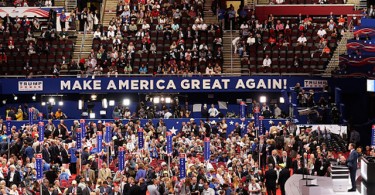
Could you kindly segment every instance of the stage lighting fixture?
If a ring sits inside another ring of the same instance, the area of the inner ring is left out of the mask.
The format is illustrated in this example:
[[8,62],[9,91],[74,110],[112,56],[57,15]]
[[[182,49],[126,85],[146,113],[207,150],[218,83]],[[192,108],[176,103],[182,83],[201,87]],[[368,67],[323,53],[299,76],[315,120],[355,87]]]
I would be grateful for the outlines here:
[[129,106],[130,104],[130,99],[123,99],[123,105],[125,106]]
[[55,99],[53,98],[49,98],[48,102],[52,104],[53,103],[55,102]]
[[266,103],[267,101],[267,100],[266,96],[260,96],[260,101],[258,102],[262,103]]
[[97,99],[97,95],[96,94],[92,94],[91,96],[91,100],[96,100]]
[[35,93],[32,97],[32,100],[35,101],[36,99],[36,95]]
[[106,114],[106,110],[100,110],[100,114],[101,116],[105,116]]
[[164,100],[166,99],[162,96],[160,100],[162,102],[166,101]]
[[78,109],[81,110],[83,109],[83,103],[84,105],[83,100],[79,100],[78,103]]
[[89,115],[90,119],[95,119],[95,113],[90,113]]
[[103,109],[107,109],[108,107],[108,102],[106,98],[103,98],[102,101],[102,107]]
[[46,102],[42,102],[41,105],[44,106],[46,105]]
[[115,100],[109,100],[109,106],[115,106]]
[[63,106],[64,105],[63,101],[59,101],[58,104],[59,106]]
[[14,98],[14,100],[18,100],[18,97],[17,96],[13,94]]
[[172,100],[170,97],[166,97],[165,99],[165,103],[169,104],[170,102],[171,104]]
[[285,103],[285,101],[284,97],[280,97],[279,100],[280,103]]
[[154,97],[153,100],[154,105],[155,104],[159,104],[160,102],[160,97]]

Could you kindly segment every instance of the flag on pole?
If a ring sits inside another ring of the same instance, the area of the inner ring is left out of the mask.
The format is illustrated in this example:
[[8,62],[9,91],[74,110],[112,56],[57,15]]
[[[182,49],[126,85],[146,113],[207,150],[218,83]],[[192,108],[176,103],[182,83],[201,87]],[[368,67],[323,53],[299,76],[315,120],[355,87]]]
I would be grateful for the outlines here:
[[180,153],[179,158],[179,174],[180,180],[184,180],[186,177],[186,161],[185,157],[186,159],[185,153]]
[[103,142],[102,132],[97,132],[97,147],[98,153],[101,153],[102,149],[102,140]]
[[168,131],[166,133],[167,149],[167,154],[168,156],[172,156],[173,151],[172,146],[172,132]]
[[207,161],[209,160],[210,156],[210,139],[209,137],[205,137],[204,140],[204,160]]
[[122,171],[124,170],[125,156],[125,152],[124,147],[119,147],[119,152],[118,156],[119,164],[119,170]]
[[36,154],[36,159],[35,168],[37,173],[36,177],[38,181],[39,180],[43,179],[43,174],[42,159],[43,161],[42,154],[40,153],[38,154]]
[[138,131],[138,149],[143,149],[144,144],[143,133],[143,128],[139,128]]
[[77,128],[76,131],[76,143],[77,141],[76,146],[77,150],[81,149],[82,147],[82,130],[81,128]]
[[86,137],[86,131],[85,124],[85,120],[84,119],[80,119],[80,126],[82,130],[82,138]]
[[105,141],[106,143],[110,143],[111,141],[112,136],[110,135],[112,134],[111,131],[111,127],[110,123],[106,123],[105,126],[106,126],[105,137]]
[[6,120],[7,124],[6,135],[9,136],[11,135],[11,117],[7,117]]

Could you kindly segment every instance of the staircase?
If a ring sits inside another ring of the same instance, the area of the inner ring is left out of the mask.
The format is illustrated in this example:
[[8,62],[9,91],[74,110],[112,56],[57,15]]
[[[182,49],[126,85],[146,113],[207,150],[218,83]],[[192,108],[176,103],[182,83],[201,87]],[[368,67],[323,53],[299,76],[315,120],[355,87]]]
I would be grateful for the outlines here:
[[113,17],[116,17],[116,9],[118,1],[116,0],[106,0],[105,3],[104,8],[104,12],[102,20],[103,22],[102,21],[103,26],[108,26],[109,24],[109,23]]
[[331,77],[332,73],[332,71],[339,67],[339,56],[346,53],[347,49],[346,47],[347,43],[348,40],[353,38],[354,36],[353,32],[354,31],[350,30],[343,35],[328,65],[325,71],[322,76],[327,77]]
[[67,12],[71,12],[71,10],[74,10],[77,6],[77,0],[65,0],[65,11]]
[[57,7],[64,7],[65,9],[65,0],[55,0],[54,3],[54,5],[52,6]]
[[[72,58],[74,59],[78,59],[79,62],[80,58],[87,58],[92,48],[93,36],[94,35],[90,33],[86,34],[83,44],[82,51],[81,49],[82,43],[82,39],[84,35],[81,31],[80,33],[77,34],[77,37],[76,42],[74,47],[73,56]],[[81,55],[80,57],[80,53],[81,51]]]
[[[213,0],[206,0],[204,6],[204,20],[206,24],[214,24],[218,23],[217,15],[214,15],[211,9],[211,7]],[[216,10],[215,11],[216,13]]]
[[[233,52],[231,49],[232,40],[231,37],[231,32],[229,31],[224,31],[223,36],[223,59],[224,57],[223,72],[226,73],[241,73],[241,62],[240,58],[237,54],[233,54],[233,67],[231,64],[231,55]],[[237,36],[238,32],[234,31],[233,32],[233,39]]]

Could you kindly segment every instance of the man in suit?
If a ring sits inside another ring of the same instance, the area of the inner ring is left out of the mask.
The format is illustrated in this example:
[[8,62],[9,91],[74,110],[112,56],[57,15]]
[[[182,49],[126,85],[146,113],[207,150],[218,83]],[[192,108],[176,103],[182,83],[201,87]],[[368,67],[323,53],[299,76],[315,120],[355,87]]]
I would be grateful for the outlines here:
[[276,195],[276,186],[277,174],[274,168],[273,164],[269,164],[269,170],[266,171],[265,176],[265,185],[267,190],[267,194],[270,195]]
[[7,173],[6,181],[7,187],[11,187],[14,184],[18,186],[21,182],[21,178],[20,174],[16,169],[14,165],[10,165],[9,168],[10,169],[8,175]]
[[98,175],[98,179],[101,179],[102,181],[107,180],[108,177],[111,177],[111,170],[108,168],[107,167],[106,163],[102,163],[102,168],[99,169]]
[[352,186],[352,188],[347,191],[349,192],[355,192],[356,190],[356,185],[355,180],[357,167],[358,155],[357,151],[355,149],[355,145],[354,143],[350,143],[348,147],[348,148],[350,152],[349,156],[347,160],[347,165],[349,169],[350,173],[350,177]]
[[68,194],[82,195],[82,190],[79,186],[78,188],[77,181],[75,180],[72,181],[72,186],[68,188],[67,192],[65,193]]
[[91,181],[89,182],[93,182],[97,181],[95,179],[95,171],[90,169],[91,165],[89,164],[88,163],[85,167],[85,168],[82,172],[82,177],[83,177],[85,182]]
[[280,172],[279,171],[279,176],[278,180],[280,187],[280,188],[282,195],[285,195],[285,184],[288,179],[290,176],[290,172],[289,170],[284,163],[282,164],[278,165],[282,168]]
[[275,166],[277,166],[275,165],[280,163],[279,155],[278,157],[277,152],[277,150],[273,150],[272,153],[272,155],[268,157],[268,164],[272,164],[274,168]]
[[109,184],[108,183],[107,181],[103,181],[102,185],[99,187],[100,193],[100,194],[113,195],[113,192],[111,187],[107,185]]
[[282,154],[281,160],[284,165],[285,163],[285,166],[287,169],[292,168],[292,159],[288,156],[286,151],[283,151]]

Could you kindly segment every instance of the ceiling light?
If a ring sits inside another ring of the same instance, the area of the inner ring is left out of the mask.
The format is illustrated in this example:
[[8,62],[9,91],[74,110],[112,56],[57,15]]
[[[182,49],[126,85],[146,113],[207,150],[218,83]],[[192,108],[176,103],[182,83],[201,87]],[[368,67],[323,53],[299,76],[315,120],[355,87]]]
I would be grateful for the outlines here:
[[170,102],[171,104],[172,100],[170,97],[166,97],[165,99],[165,103],[169,104]]
[[115,106],[115,100],[109,100],[109,106]]
[[262,103],[266,103],[267,101],[267,100],[266,96],[260,96],[260,101],[258,102]]
[[160,103],[160,97],[154,97],[153,100],[154,104],[156,104]]
[[125,106],[129,106],[130,104],[130,99],[123,99],[123,105]]
[[107,109],[108,107],[108,102],[106,98],[103,98],[102,101],[102,108]]

